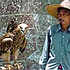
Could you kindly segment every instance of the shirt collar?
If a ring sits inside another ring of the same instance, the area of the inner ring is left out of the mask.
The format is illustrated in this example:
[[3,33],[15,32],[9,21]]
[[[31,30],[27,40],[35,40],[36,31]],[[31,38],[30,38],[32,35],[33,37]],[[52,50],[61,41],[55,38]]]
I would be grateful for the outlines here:
[[58,24],[57,27],[57,32],[61,31],[62,29],[60,24]]
[[[59,25],[57,26],[58,28],[57,27],[57,32],[62,31],[61,24],[57,24]],[[70,25],[69,25],[66,31],[66,32],[70,32]]]
[[69,24],[67,31],[70,32],[70,26]]

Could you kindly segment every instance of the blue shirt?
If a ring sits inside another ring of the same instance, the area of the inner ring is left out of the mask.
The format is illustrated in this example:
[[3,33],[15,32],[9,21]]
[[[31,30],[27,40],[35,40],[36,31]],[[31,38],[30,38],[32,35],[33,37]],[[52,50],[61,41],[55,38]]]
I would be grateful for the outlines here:
[[60,24],[56,24],[54,25],[48,29],[48,34],[47,32],[46,39],[44,44],[43,51],[41,57],[39,61],[39,63],[41,66],[42,70],[60,70],[58,69],[61,64],[63,70],[70,70],[70,26],[68,27],[66,31],[62,31],[61,26]]

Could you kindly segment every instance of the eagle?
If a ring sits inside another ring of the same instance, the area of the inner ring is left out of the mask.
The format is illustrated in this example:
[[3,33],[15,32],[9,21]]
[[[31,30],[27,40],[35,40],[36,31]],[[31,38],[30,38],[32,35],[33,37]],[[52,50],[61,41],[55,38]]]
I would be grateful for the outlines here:
[[24,23],[19,23],[21,24],[14,23],[14,21],[11,21],[10,25],[9,23],[5,34],[3,34],[0,38],[0,58],[4,59],[4,61],[8,63],[12,60],[14,60],[15,63],[16,61],[17,57],[18,59],[19,51],[22,53],[23,53],[26,47],[27,41],[25,36],[28,30],[29,26],[28,25]]

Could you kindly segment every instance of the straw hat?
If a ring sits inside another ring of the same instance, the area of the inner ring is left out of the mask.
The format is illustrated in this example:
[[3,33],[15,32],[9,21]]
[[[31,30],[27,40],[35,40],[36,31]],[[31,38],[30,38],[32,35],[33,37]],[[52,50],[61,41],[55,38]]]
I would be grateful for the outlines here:
[[46,6],[46,12],[47,10],[49,15],[50,13],[50,15],[55,17],[56,19],[57,17],[57,9],[61,7],[68,9],[70,9],[70,1],[69,0],[65,0],[63,1],[59,4],[55,4]]

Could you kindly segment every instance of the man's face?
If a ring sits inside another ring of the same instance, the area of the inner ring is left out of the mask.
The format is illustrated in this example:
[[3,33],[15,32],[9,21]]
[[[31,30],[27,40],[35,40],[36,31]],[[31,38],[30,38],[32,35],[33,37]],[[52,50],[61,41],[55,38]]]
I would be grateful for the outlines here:
[[58,20],[59,20],[61,24],[70,24],[70,11],[63,9],[62,9],[58,12],[57,17],[58,15]]

